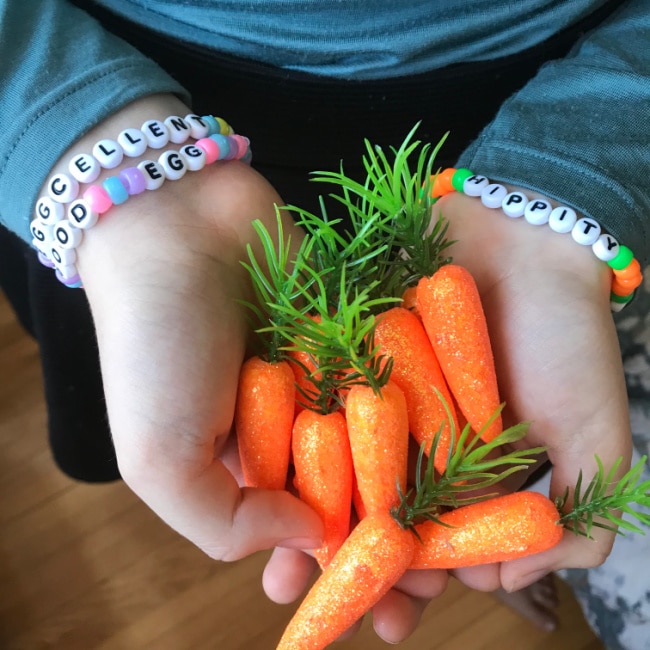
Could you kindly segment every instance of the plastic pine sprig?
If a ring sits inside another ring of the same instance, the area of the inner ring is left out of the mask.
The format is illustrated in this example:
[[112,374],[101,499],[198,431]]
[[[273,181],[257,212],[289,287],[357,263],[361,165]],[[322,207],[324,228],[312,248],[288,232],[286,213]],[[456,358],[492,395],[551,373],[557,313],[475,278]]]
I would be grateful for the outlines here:
[[559,522],[578,535],[590,537],[594,527],[600,528],[621,534],[625,530],[638,533],[646,533],[633,523],[614,513],[619,512],[629,515],[646,527],[650,528],[650,511],[644,512],[633,508],[632,503],[645,508],[650,508],[650,480],[640,481],[647,457],[643,457],[620,479],[615,478],[623,459],[618,458],[607,473],[601,459],[596,455],[597,472],[584,490],[582,472],[578,475],[570,510],[566,510],[569,499],[569,489],[554,501],[561,515]]

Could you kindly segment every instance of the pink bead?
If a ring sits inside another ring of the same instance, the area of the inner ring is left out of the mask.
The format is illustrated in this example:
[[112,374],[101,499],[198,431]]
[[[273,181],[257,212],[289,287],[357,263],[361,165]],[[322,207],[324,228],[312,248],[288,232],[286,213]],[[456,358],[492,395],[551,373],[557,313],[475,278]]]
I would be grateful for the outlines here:
[[202,138],[196,141],[195,145],[202,149],[206,154],[206,164],[211,164],[219,158],[219,148],[217,144],[212,140],[208,137],[209,138]]
[[99,214],[105,213],[113,204],[112,200],[104,188],[99,185],[90,185],[84,193],[83,197],[87,202],[91,210]]

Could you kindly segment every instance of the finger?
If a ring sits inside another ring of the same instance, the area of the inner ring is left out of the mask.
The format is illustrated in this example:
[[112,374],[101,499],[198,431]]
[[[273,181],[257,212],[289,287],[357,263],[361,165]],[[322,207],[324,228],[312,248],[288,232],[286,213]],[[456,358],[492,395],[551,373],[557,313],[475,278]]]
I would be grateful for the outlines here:
[[281,604],[287,604],[296,600],[306,589],[317,569],[317,564],[314,558],[299,550],[277,547],[273,552],[265,567],[262,578],[263,589],[271,601]]
[[446,589],[448,582],[448,572],[443,570],[408,570],[395,585],[394,588],[412,597],[429,600],[440,596]]
[[404,641],[416,628],[430,599],[414,598],[397,589],[392,589],[372,608],[373,622],[373,627],[378,636],[388,643],[395,644]]
[[497,589],[501,586],[500,565],[497,563],[468,567],[458,568],[451,571],[451,574],[468,588],[484,592],[491,592]]

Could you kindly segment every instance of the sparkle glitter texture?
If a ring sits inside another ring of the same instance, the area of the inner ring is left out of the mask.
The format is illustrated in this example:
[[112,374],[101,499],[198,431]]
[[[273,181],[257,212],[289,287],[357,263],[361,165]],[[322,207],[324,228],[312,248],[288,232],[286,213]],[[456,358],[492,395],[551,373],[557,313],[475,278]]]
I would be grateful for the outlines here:
[[411,563],[416,542],[412,533],[401,528],[388,513],[378,513],[364,518],[353,531],[307,595],[286,628],[277,650],[320,650],[334,641],[357,620],[363,616],[400,578]]
[[547,550],[559,542],[563,534],[563,527],[558,524],[559,514],[553,502],[544,495],[534,492],[519,492],[495,498],[453,510],[440,516],[440,520],[448,526],[430,521],[417,525],[416,529],[422,541],[416,545],[412,568],[421,569],[428,568],[447,569],[506,561]]

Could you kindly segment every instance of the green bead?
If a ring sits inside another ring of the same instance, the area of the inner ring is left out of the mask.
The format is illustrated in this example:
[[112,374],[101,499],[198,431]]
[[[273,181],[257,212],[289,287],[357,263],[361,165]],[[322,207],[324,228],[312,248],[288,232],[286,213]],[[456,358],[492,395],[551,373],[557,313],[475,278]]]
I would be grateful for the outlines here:
[[457,192],[463,192],[464,183],[466,179],[474,175],[472,171],[466,168],[458,168],[452,177],[452,185]]
[[627,247],[621,244],[618,254],[611,260],[607,262],[609,266],[613,269],[617,270],[621,270],[625,268],[630,264],[634,257],[633,252]]
[[625,296],[620,296],[612,292],[610,295],[610,298],[611,302],[619,303],[620,304],[624,304],[631,301],[634,295],[634,292]]

